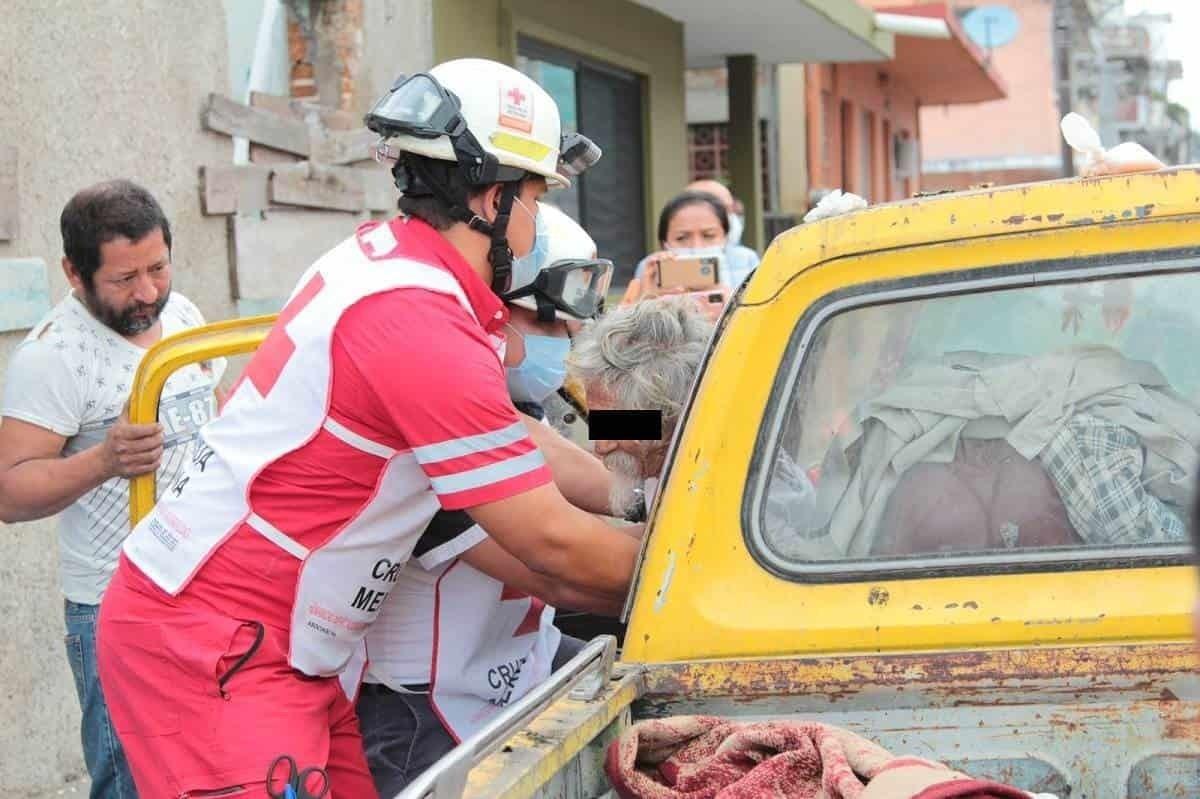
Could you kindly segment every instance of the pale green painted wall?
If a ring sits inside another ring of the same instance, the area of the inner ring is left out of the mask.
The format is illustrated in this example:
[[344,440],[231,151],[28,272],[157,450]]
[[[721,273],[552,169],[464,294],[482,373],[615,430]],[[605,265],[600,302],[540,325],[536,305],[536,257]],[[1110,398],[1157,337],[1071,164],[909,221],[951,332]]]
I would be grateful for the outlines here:
[[688,178],[685,99],[683,26],[667,17],[625,0],[567,3],[550,0],[433,0],[434,63],[457,57],[486,57],[514,65],[518,35],[525,35],[643,75],[646,182],[646,247],[652,247],[658,209],[684,186]]

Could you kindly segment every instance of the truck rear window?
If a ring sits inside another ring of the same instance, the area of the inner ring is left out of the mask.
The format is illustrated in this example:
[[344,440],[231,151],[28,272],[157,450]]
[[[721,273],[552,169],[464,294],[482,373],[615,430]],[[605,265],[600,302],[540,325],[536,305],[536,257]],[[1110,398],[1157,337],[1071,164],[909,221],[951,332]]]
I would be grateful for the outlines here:
[[877,294],[821,319],[806,318],[779,376],[767,435],[760,437],[758,486],[747,492],[751,543],[777,570],[802,576],[934,565],[968,567],[1002,560],[1069,563],[1186,551],[1188,517],[1200,443],[1200,273],[1177,272],[952,294],[880,302]]

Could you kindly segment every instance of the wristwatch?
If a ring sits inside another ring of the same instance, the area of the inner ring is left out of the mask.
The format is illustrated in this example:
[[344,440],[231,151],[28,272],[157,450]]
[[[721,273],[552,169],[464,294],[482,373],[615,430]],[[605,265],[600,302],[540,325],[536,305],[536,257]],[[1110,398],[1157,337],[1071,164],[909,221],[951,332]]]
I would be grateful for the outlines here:
[[632,489],[635,500],[634,504],[624,516],[625,521],[636,523],[644,522],[646,518],[645,494],[643,489],[639,488]]

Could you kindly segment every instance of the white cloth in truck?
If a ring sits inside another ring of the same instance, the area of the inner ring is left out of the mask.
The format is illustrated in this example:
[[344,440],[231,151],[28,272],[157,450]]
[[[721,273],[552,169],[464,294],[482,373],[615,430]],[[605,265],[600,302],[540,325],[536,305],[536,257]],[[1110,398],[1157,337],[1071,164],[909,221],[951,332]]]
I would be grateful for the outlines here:
[[899,478],[916,462],[952,462],[961,438],[1003,438],[1027,459],[1039,458],[1075,415],[1082,412],[1135,433],[1144,451],[1140,480],[1151,497],[1174,506],[1187,507],[1200,444],[1200,410],[1172,390],[1162,373],[1150,363],[1130,360],[1109,348],[1088,348],[1033,357],[1019,357],[973,352],[948,353],[937,362],[919,364],[879,396],[861,406],[851,423],[836,437],[825,457],[812,522],[784,530],[768,525],[768,540],[780,554],[808,561],[868,556],[875,542],[878,523]]

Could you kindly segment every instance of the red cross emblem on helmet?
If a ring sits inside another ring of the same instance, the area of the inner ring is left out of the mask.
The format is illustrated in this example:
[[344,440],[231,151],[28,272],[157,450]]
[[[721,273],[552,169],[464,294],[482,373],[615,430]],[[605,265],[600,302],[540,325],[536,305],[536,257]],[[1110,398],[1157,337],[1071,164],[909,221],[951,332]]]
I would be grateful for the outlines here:
[[533,125],[533,97],[531,93],[514,84],[502,84],[500,88],[500,105],[498,122],[500,126],[526,133],[532,133]]

